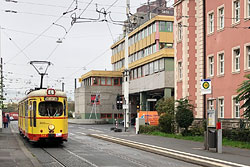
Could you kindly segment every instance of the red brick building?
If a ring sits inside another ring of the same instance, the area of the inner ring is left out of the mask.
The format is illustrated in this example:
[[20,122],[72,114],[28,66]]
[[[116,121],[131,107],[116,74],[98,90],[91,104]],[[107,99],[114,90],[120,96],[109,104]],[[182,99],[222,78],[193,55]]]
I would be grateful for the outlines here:
[[[244,79],[244,75],[250,73],[250,0],[222,0],[218,1],[204,0],[175,0],[175,47],[175,98],[179,99],[183,97],[188,97],[195,106],[194,116],[197,118],[202,118],[205,116],[204,111],[204,107],[215,107],[215,103],[206,100],[213,98],[218,98],[218,117],[228,119],[237,118],[241,118],[244,109],[239,109],[241,104],[237,103],[234,98],[237,94],[236,90]],[[205,97],[201,94],[201,85],[200,81],[205,78],[212,80],[212,94]]]

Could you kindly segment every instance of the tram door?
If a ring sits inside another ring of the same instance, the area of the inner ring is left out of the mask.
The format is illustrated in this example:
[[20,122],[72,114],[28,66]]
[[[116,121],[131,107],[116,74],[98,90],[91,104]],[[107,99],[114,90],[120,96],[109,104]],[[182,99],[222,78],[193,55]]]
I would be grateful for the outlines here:
[[29,128],[28,127],[29,124],[28,119],[28,109],[29,111],[28,106],[28,101],[25,101],[24,112],[25,110],[25,133],[27,136],[29,132],[28,131]]
[[36,101],[31,100],[29,104],[31,104],[29,106],[30,118],[29,122],[30,126],[30,133],[32,133],[33,135],[34,131],[34,127],[36,127]]

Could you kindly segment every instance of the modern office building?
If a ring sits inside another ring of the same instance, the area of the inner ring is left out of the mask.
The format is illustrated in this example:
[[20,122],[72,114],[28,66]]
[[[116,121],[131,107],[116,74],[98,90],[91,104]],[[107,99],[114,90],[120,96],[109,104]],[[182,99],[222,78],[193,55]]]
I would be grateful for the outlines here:
[[[133,31],[129,33],[129,59],[130,81],[129,88],[130,100],[131,104],[130,107],[132,115],[136,113],[136,106],[140,105],[140,109],[146,111],[146,110],[151,111],[155,110],[155,105],[158,100],[164,97],[169,97],[174,96],[174,51],[173,47],[174,43],[173,26],[174,17],[162,14],[161,15],[153,16],[149,20],[142,24],[137,26]],[[114,71],[123,71],[124,69],[125,54],[124,47],[125,40],[126,39],[122,38],[111,46],[112,52],[111,62]]]
[[[218,117],[222,120],[236,120],[242,118],[243,110],[239,108],[242,103],[235,100],[237,94],[236,90],[245,78],[244,75],[249,74],[250,70],[250,0],[222,0],[218,1],[204,0],[175,0],[174,6],[175,10],[175,22],[176,26],[175,33],[175,72],[175,98],[179,99],[187,96],[195,106],[195,110],[194,114],[196,118],[202,118],[206,116],[204,108],[216,108],[215,101],[210,99],[218,99]],[[204,97],[201,93],[201,79],[211,79],[212,87],[212,94],[206,95],[204,101]]]

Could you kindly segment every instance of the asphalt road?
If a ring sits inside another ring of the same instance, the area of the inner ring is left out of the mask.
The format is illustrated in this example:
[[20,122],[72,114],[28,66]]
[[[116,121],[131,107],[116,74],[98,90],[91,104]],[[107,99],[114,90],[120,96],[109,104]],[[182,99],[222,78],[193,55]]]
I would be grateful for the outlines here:
[[[110,134],[116,132],[110,131],[111,125],[83,125],[69,124],[69,140],[62,145],[58,145],[46,143],[40,144],[31,144],[26,140],[20,137],[23,142],[28,149],[38,160],[42,166],[47,167],[57,167],[61,166],[76,167],[81,166],[86,167],[90,166],[97,167],[164,167],[168,166],[172,167],[195,166],[195,165],[155,154],[120,145],[113,143],[90,137],[89,134]],[[17,126],[17,122],[13,122],[12,125],[14,128],[15,133],[18,133]],[[130,133],[131,136],[135,135],[134,133]],[[120,135],[124,135],[123,131]]]

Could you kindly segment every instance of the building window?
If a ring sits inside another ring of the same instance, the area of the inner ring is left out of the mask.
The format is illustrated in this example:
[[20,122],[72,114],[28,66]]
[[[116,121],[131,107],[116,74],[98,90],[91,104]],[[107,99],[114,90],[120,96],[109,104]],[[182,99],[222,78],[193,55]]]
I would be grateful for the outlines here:
[[246,65],[247,69],[250,69],[250,46],[246,46]]
[[154,65],[152,61],[150,64],[149,62],[149,74],[153,74],[154,70]]
[[145,70],[145,75],[149,75],[149,64],[145,64],[147,65],[144,65],[144,70],[145,68],[144,72]]
[[219,25],[219,29],[223,29],[224,27],[224,7],[220,8],[218,12],[219,16],[218,17]]
[[92,85],[98,85],[98,78],[97,77],[93,77],[92,79],[93,83]]
[[213,100],[208,100],[208,109],[210,110],[214,110],[214,104]]
[[178,23],[178,40],[182,40],[182,23],[180,23],[182,22]]
[[224,73],[224,53],[220,53],[218,56],[218,73],[219,75],[223,75]]
[[159,70],[159,61],[157,60],[155,61],[154,62],[154,72],[158,72]]
[[141,74],[142,69],[141,71],[141,67],[139,67],[138,70],[138,77],[139,79],[142,75]]
[[106,83],[106,79],[102,77],[101,80],[101,85],[105,85]]
[[237,101],[234,97],[233,102],[233,109],[235,117],[236,118],[240,118],[240,105],[239,101]]
[[214,13],[211,13],[208,15],[209,19],[209,33],[213,33],[214,31]]
[[165,32],[165,22],[164,21],[160,21],[159,31],[161,32]]
[[233,3],[233,23],[236,23],[240,21],[240,0],[235,0]]
[[240,49],[238,48],[239,49],[234,49],[233,52],[233,63],[234,69],[233,67],[234,71],[232,72],[239,72],[240,70]]
[[178,62],[178,80],[182,80],[182,62]]
[[169,32],[173,32],[173,22],[166,22],[166,31]]
[[246,18],[250,18],[250,0],[247,0],[247,6],[246,4],[247,9],[246,12],[247,10],[247,14]]
[[165,69],[164,66],[165,65],[164,62],[164,58],[163,58],[159,60],[159,71],[163,71]]
[[114,78],[114,85],[119,85],[119,78]]
[[224,99],[219,99],[219,107],[218,105],[219,112],[219,116],[220,118],[224,118]]
[[111,82],[111,78],[107,78],[107,85],[111,85],[112,83]]
[[156,23],[155,22],[151,25],[153,26],[153,30],[151,31],[156,32]]
[[214,75],[214,56],[210,56],[209,59],[209,75],[210,77]]

